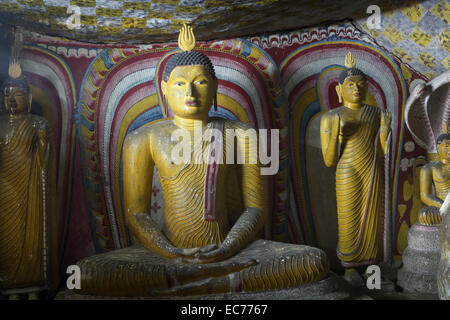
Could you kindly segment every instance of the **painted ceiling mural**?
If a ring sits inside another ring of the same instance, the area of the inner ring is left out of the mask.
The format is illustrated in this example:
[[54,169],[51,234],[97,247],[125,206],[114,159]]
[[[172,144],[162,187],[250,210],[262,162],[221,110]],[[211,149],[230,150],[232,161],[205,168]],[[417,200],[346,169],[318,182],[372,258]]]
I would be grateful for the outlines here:
[[[291,30],[347,19],[353,20],[358,28],[371,35],[376,43],[430,79],[450,68],[449,54],[450,46],[448,25],[450,18],[450,5],[448,0],[365,0],[358,1],[300,0],[0,0],[0,23],[17,26],[33,31],[39,30],[42,34],[95,43],[150,44],[160,42],[170,42],[176,39],[178,30],[183,23],[190,23],[195,27],[197,40],[220,40],[238,37],[248,37],[276,31]],[[379,23],[373,27],[368,21],[375,21],[379,17]],[[376,5],[375,9],[367,9]]]
[[368,20],[362,19],[356,21],[357,26],[371,35],[378,44],[424,75],[429,79],[431,79],[444,72],[450,68],[450,33],[448,27],[450,20],[450,2],[446,0],[433,0],[429,1],[403,1],[402,7],[398,11],[396,6],[392,4],[380,4],[380,24],[378,29],[368,27]]
[[[128,0],[0,0],[1,20],[52,35],[94,42],[131,42],[138,43],[161,42],[175,39],[177,31],[183,22],[195,25],[197,39],[209,40],[243,36],[265,32],[297,28],[321,23],[325,21],[338,20],[348,17],[365,16],[367,7],[377,1],[368,0],[357,1],[295,0]],[[76,26],[75,19],[68,20],[71,15],[80,15],[80,27]],[[384,3],[390,0],[378,1]]]

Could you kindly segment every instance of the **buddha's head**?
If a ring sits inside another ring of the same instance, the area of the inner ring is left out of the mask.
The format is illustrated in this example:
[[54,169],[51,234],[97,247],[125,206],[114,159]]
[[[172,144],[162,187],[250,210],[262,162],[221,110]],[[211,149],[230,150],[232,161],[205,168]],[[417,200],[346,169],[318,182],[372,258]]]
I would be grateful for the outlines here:
[[[199,119],[207,117],[209,111],[217,92],[218,84],[213,65],[208,57],[202,53],[192,50],[193,44],[188,50],[175,54],[169,59],[165,67],[161,84],[161,89],[164,96],[165,103],[168,104],[175,115],[181,118],[192,119]],[[187,30],[180,32],[192,32],[191,28],[186,26]],[[184,44],[179,41],[179,45],[182,49]],[[193,43],[195,46],[195,37]],[[193,33],[189,36],[193,37]]]
[[357,105],[362,105],[367,93],[367,83],[365,75],[361,70],[355,67],[356,63],[354,56],[349,52],[346,57],[346,69],[342,71],[339,77],[339,83],[336,87],[336,91],[339,98],[339,102],[344,102],[344,105],[352,104]]
[[442,162],[446,164],[450,164],[450,133],[446,133],[439,135],[437,139],[436,140],[436,144],[441,162]]
[[207,56],[199,52],[193,51],[186,51],[174,55],[169,59],[165,68],[161,85],[161,89],[166,101],[176,116],[189,119],[195,119],[207,116],[217,91],[218,83],[212,63]]
[[9,78],[2,84],[1,89],[4,105],[7,113],[11,115],[17,115],[24,114],[29,112],[31,107],[32,95],[31,95],[29,86],[25,78],[22,74],[20,66],[17,62],[12,62],[9,68]]

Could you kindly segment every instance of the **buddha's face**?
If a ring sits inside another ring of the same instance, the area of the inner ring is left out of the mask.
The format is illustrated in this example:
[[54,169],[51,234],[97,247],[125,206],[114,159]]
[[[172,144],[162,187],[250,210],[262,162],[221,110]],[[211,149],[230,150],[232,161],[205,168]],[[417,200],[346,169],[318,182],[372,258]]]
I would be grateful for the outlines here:
[[27,94],[27,93],[23,88],[19,87],[6,87],[3,93],[4,95],[4,105],[7,113],[12,114],[16,114],[27,113],[31,102],[31,94]]
[[450,163],[450,140],[444,140],[440,142],[438,146],[438,151],[441,161],[445,161],[446,163]]
[[363,76],[359,75],[354,76],[350,76],[345,79],[344,83],[340,85],[340,88],[344,102],[351,103],[362,103],[366,95],[367,85],[366,81]]
[[212,104],[218,86],[217,79],[213,79],[207,68],[201,65],[192,65],[190,66],[178,66],[173,69],[167,82],[162,81],[161,89],[166,98],[169,105],[175,115],[182,118],[193,119],[200,119],[207,115]]

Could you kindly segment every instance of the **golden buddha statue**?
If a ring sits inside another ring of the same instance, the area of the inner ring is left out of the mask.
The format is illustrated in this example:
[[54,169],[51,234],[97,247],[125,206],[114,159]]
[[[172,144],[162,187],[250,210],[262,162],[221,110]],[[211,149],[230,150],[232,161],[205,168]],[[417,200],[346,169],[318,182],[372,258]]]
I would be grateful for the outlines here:
[[56,232],[54,185],[55,177],[52,148],[49,127],[47,121],[42,117],[30,114],[32,98],[28,84],[22,73],[20,66],[17,62],[13,61],[9,68],[9,77],[2,86],[3,101],[6,113],[0,116],[0,186],[1,190],[0,199],[0,291],[2,295],[8,295],[10,299],[19,299],[21,294],[28,294],[29,299],[39,298],[39,292],[45,290],[54,290],[58,283],[58,268]]
[[[420,210],[419,215],[419,222],[424,225],[438,225],[443,221],[439,211],[445,199],[450,188],[450,133],[442,133],[436,140],[436,144],[439,156],[439,161],[431,162],[421,168],[420,173],[420,197],[423,203],[428,206]],[[433,194],[433,186],[435,191]]]
[[[266,177],[260,174],[260,162],[250,163],[249,156],[256,147],[241,133],[252,127],[241,122],[209,118],[208,113],[217,93],[218,83],[212,63],[204,54],[194,51],[195,39],[191,28],[185,25],[179,35],[179,46],[183,51],[170,57],[165,67],[161,87],[165,102],[173,111],[175,116],[138,129],[127,136],[123,149],[123,188],[126,222],[137,243],[130,247],[86,258],[78,263],[81,271],[81,288],[75,291],[82,294],[108,296],[200,295],[214,293],[245,292],[282,289],[320,280],[327,276],[329,269],[329,262],[324,252],[319,249],[303,246],[256,239],[264,224],[267,215],[266,192]],[[160,230],[150,216],[150,198],[154,165],[158,169],[164,196],[164,227]],[[175,162],[173,155],[181,143],[173,139],[176,132],[185,134],[181,144],[189,150],[186,162]],[[229,151],[236,155],[241,147],[246,161],[242,164],[229,164],[216,160]],[[194,138],[196,130],[200,130],[202,140],[198,144]],[[237,147],[230,132],[236,132]]]
[[381,254],[380,250],[381,242],[379,231],[382,208],[382,194],[384,187],[384,175],[383,158],[387,148],[387,144],[390,131],[391,114],[376,107],[363,104],[367,90],[367,83],[364,73],[355,67],[356,63],[354,56],[350,53],[346,55],[345,70],[340,74],[339,84],[335,87],[340,101],[344,105],[331,110],[322,115],[320,125],[321,144],[324,161],[327,167],[336,166],[336,186],[338,229],[338,242],[337,255],[346,271],[344,276],[350,281],[356,277],[360,279],[356,268],[377,263],[380,259]]

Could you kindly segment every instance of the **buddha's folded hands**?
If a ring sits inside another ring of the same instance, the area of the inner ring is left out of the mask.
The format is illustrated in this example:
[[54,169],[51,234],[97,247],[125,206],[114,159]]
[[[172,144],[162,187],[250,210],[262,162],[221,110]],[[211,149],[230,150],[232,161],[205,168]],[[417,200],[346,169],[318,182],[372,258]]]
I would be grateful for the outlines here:
[[[232,254],[231,247],[224,242],[220,245],[214,245],[216,244],[206,246],[201,248],[191,248],[193,249],[197,249],[196,253],[191,255],[187,255],[179,260],[180,262],[187,263],[197,263],[195,264],[211,263],[221,261],[231,256]],[[181,249],[184,250],[190,250],[188,249]]]

